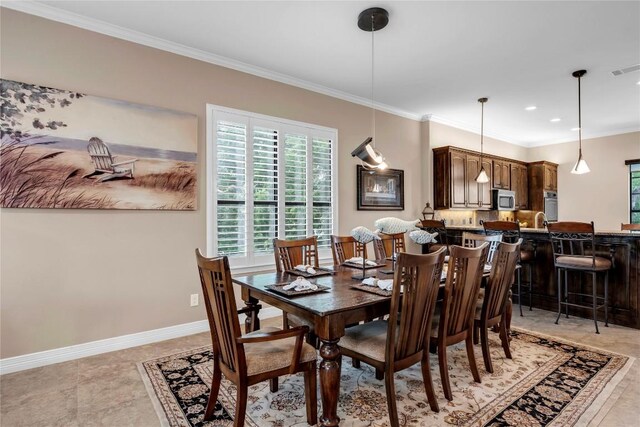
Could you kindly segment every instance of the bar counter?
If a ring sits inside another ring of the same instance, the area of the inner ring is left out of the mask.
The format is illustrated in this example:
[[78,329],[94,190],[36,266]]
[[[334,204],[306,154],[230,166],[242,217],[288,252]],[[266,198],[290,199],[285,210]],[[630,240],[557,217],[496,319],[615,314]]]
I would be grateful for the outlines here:
[[[614,266],[609,272],[609,323],[640,329],[640,234],[626,231],[596,231],[595,238],[596,251],[599,256],[613,256]],[[558,307],[556,277],[550,240],[546,229],[522,228],[521,233],[525,245],[535,242],[537,249],[533,272],[532,303],[534,308],[557,311]],[[569,273],[569,287],[584,293],[591,293],[591,277],[585,274]],[[450,243],[460,244],[463,231],[484,234],[483,228],[475,226],[447,226]],[[570,307],[568,314],[592,319],[591,308]],[[600,278],[597,286],[600,293],[605,285]],[[522,280],[526,281],[528,273],[523,271]],[[523,299],[523,304],[528,304],[528,297],[526,294]],[[599,320],[604,321],[604,314],[599,312]],[[590,304],[590,300],[583,299],[580,303]],[[525,317],[528,311],[523,308]]]

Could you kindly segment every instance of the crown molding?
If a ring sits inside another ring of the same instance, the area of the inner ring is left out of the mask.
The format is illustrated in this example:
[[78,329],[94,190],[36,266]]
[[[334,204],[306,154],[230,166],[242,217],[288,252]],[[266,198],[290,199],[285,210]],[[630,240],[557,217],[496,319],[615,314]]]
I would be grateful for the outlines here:
[[[1,7],[29,14],[84,29],[120,39],[209,63],[285,84],[367,107],[372,107],[371,100],[266,69],[177,43],[95,19],[87,17],[33,1],[2,1]],[[432,114],[421,114],[405,110],[381,103],[374,102],[373,106],[376,110],[417,121],[430,121],[473,133],[479,135],[479,128],[459,121]],[[497,133],[487,132],[486,136],[508,143],[528,148],[557,144],[575,141],[575,138],[553,139],[543,142],[532,142],[520,141]],[[591,134],[587,138],[595,138],[640,131],[640,127],[635,126],[614,131]]]
[[[583,142],[588,140],[605,137],[615,136],[630,133],[636,132],[640,132],[640,126],[630,126],[632,127],[623,128],[616,130],[599,132],[587,133],[583,138]],[[557,139],[549,141],[531,143],[525,146],[531,148],[551,145],[568,143],[573,142],[578,142],[578,137],[573,137],[571,138]]]
[[[433,114],[427,114],[422,116],[421,121],[426,121],[433,122],[480,135],[480,131],[479,127],[474,126],[458,121]],[[498,140],[515,145],[526,147],[530,146],[526,142],[518,141],[500,134],[485,131],[484,136]]]
[[[173,53],[182,56],[264,78],[332,97],[367,107],[371,107],[372,103],[370,99],[357,96],[280,73],[198,49],[136,31],[54,7],[30,1],[3,1],[1,7],[33,15],[142,45]],[[419,121],[422,115],[381,103],[373,102],[374,109],[398,116]]]

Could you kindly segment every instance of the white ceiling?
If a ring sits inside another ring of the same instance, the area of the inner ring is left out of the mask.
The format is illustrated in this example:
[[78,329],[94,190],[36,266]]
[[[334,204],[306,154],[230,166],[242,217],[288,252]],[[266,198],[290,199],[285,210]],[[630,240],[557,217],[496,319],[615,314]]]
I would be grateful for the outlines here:
[[[640,129],[640,71],[614,78],[610,71],[640,63],[640,2],[589,1],[523,2],[476,1],[458,2],[342,2],[148,1],[144,2],[104,1],[44,1],[33,4],[3,2],[3,5],[149,44],[185,47],[184,51],[229,66],[359,102],[369,102],[371,79],[371,35],[358,29],[355,21],[363,9],[374,6],[385,7],[390,13],[390,25],[375,34],[375,101],[384,109],[412,117],[432,115],[433,119],[473,130],[479,130],[480,108],[476,98],[487,96],[489,100],[485,107],[485,129],[487,134],[526,146],[531,146],[577,139],[577,133],[569,129],[577,126],[577,82],[570,72],[583,68],[589,70],[582,82],[583,136],[588,138]],[[528,105],[538,106],[535,111],[524,111]],[[562,118],[559,123],[549,122],[554,117]]]

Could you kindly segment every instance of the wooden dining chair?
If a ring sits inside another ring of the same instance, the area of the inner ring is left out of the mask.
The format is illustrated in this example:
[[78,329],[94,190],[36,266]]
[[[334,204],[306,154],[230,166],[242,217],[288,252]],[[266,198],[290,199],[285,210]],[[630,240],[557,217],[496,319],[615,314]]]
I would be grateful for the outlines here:
[[395,253],[397,254],[402,252],[406,252],[405,233],[397,233],[393,234],[379,233],[380,239],[373,239],[376,260],[381,261],[393,256],[394,250],[394,242],[395,244]]
[[503,240],[503,234],[484,235],[466,232],[462,232],[462,247],[474,248],[479,246],[488,241],[489,245],[486,262],[490,265],[492,263],[495,253],[499,245]]
[[[291,240],[274,239],[273,242],[276,272],[281,273],[288,270],[292,270],[298,265],[310,265],[314,267],[319,267],[317,240],[317,235],[303,239]],[[313,345],[314,347],[318,347],[319,343],[314,331],[312,322],[294,314],[283,311],[283,329],[287,329],[298,326],[307,326],[309,330],[307,334],[307,342]]]
[[366,245],[356,241],[353,236],[341,236],[331,235],[331,246],[334,265],[341,265],[346,261],[354,257],[362,257],[367,258],[367,250]]
[[636,231],[640,232],[640,224],[633,224],[631,223],[627,224],[621,223],[621,231]]
[[489,242],[485,242],[475,248],[467,248],[455,245],[449,246],[449,259],[445,284],[442,301],[435,313],[431,333],[430,344],[431,350],[437,349],[441,379],[445,396],[450,402],[453,398],[449,379],[446,347],[465,341],[470,368],[475,382],[481,382],[474,355],[473,338],[474,319],[480,286],[489,249]]
[[249,386],[284,375],[304,372],[307,422],[311,425],[317,424],[316,349],[303,341],[303,337],[308,330],[305,326],[282,331],[274,327],[265,328],[242,335],[239,322],[237,306],[227,257],[206,258],[196,249],[196,256],[213,346],[213,374],[210,394],[205,412],[204,420],[212,420],[220,387],[222,374],[237,386],[236,408],[233,426],[238,427],[244,425]]
[[513,282],[521,245],[523,239],[519,239],[516,243],[501,242],[495,254],[489,279],[484,289],[483,297],[477,303],[474,324],[474,341],[476,345],[480,336],[484,361],[487,372],[493,373],[493,368],[489,350],[488,329],[497,325],[503,349],[507,358],[512,359],[509,344],[506,316],[507,303],[509,291]]
[[303,239],[291,240],[274,239],[273,241],[276,270],[280,272],[293,269],[298,265],[310,265],[314,267],[319,267],[318,252],[317,235]]
[[433,314],[437,298],[442,268],[444,263],[445,249],[441,247],[439,251],[424,255],[402,253],[398,254],[398,264],[394,276],[394,283],[390,305],[389,321],[378,320],[353,327],[348,329],[338,343],[343,355],[362,361],[384,372],[388,410],[391,426],[396,427],[400,425],[398,420],[394,379],[394,373],[410,367],[419,362],[421,363],[424,384],[430,406],[433,411],[438,412],[439,408],[435,394],[430,369],[428,346]]
[[[529,310],[532,311],[532,305],[533,271],[537,256],[537,244],[533,241],[529,241],[526,249],[521,246],[518,263],[522,268],[517,269],[517,292],[511,295],[518,297],[520,316],[523,316],[522,304],[523,298],[523,287],[528,295],[529,305]],[[486,235],[502,234],[503,240],[508,243],[515,243],[521,240],[521,233],[519,221],[481,221]],[[527,266],[528,275],[526,284],[522,282],[522,269]]]

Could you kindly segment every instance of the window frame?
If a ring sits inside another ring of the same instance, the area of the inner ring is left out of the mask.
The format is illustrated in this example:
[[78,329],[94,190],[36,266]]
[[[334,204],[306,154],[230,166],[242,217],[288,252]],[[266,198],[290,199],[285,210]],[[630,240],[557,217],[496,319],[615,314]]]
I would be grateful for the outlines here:
[[[216,242],[217,238],[217,198],[215,189],[217,188],[217,121],[226,119],[237,122],[238,117],[243,118],[247,131],[247,146],[253,142],[253,127],[278,128],[278,185],[284,185],[284,134],[289,133],[298,133],[305,128],[309,146],[313,143],[313,138],[327,138],[332,140],[331,161],[331,184],[332,234],[336,234],[338,229],[338,195],[337,190],[338,172],[338,133],[337,129],[260,114],[211,104],[207,104],[206,109],[206,186],[206,240],[207,256],[217,256]],[[246,219],[247,223],[247,256],[229,257],[230,266],[234,272],[250,272],[274,269],[274,253],[255,255],[250,244],[249,234],[253,235],[253,215],[249,206],[253,206],[253,191],[249,191],[249,185],[253,186],[253,156],[247,156],[246,163],[245,185],[247,189],[244,202],[247,209]],[[306,209],[308,230],[313,227],[313,170],[308,166],[306,180],[308,199]],[[278,234],[281,239],[285,231],[285,201],[284,193],[278,196]],[[330,248],[319,248],[319,262],[326,262],[332,259]],[[311,164],[313,149],[307,149],[307,165]]]
[[640,174],[640,160],[636,161],[627,163],[629,167],[629,188],[629,214],[628,219],[629,217],[629,223],[634,224],[638,224],[633,222],[633,214],[636,213],[640,214],[640,209],[633,209],[633,195],[640,197],[640,191],[635,193],[633,191],[633,174],[636,173]]

